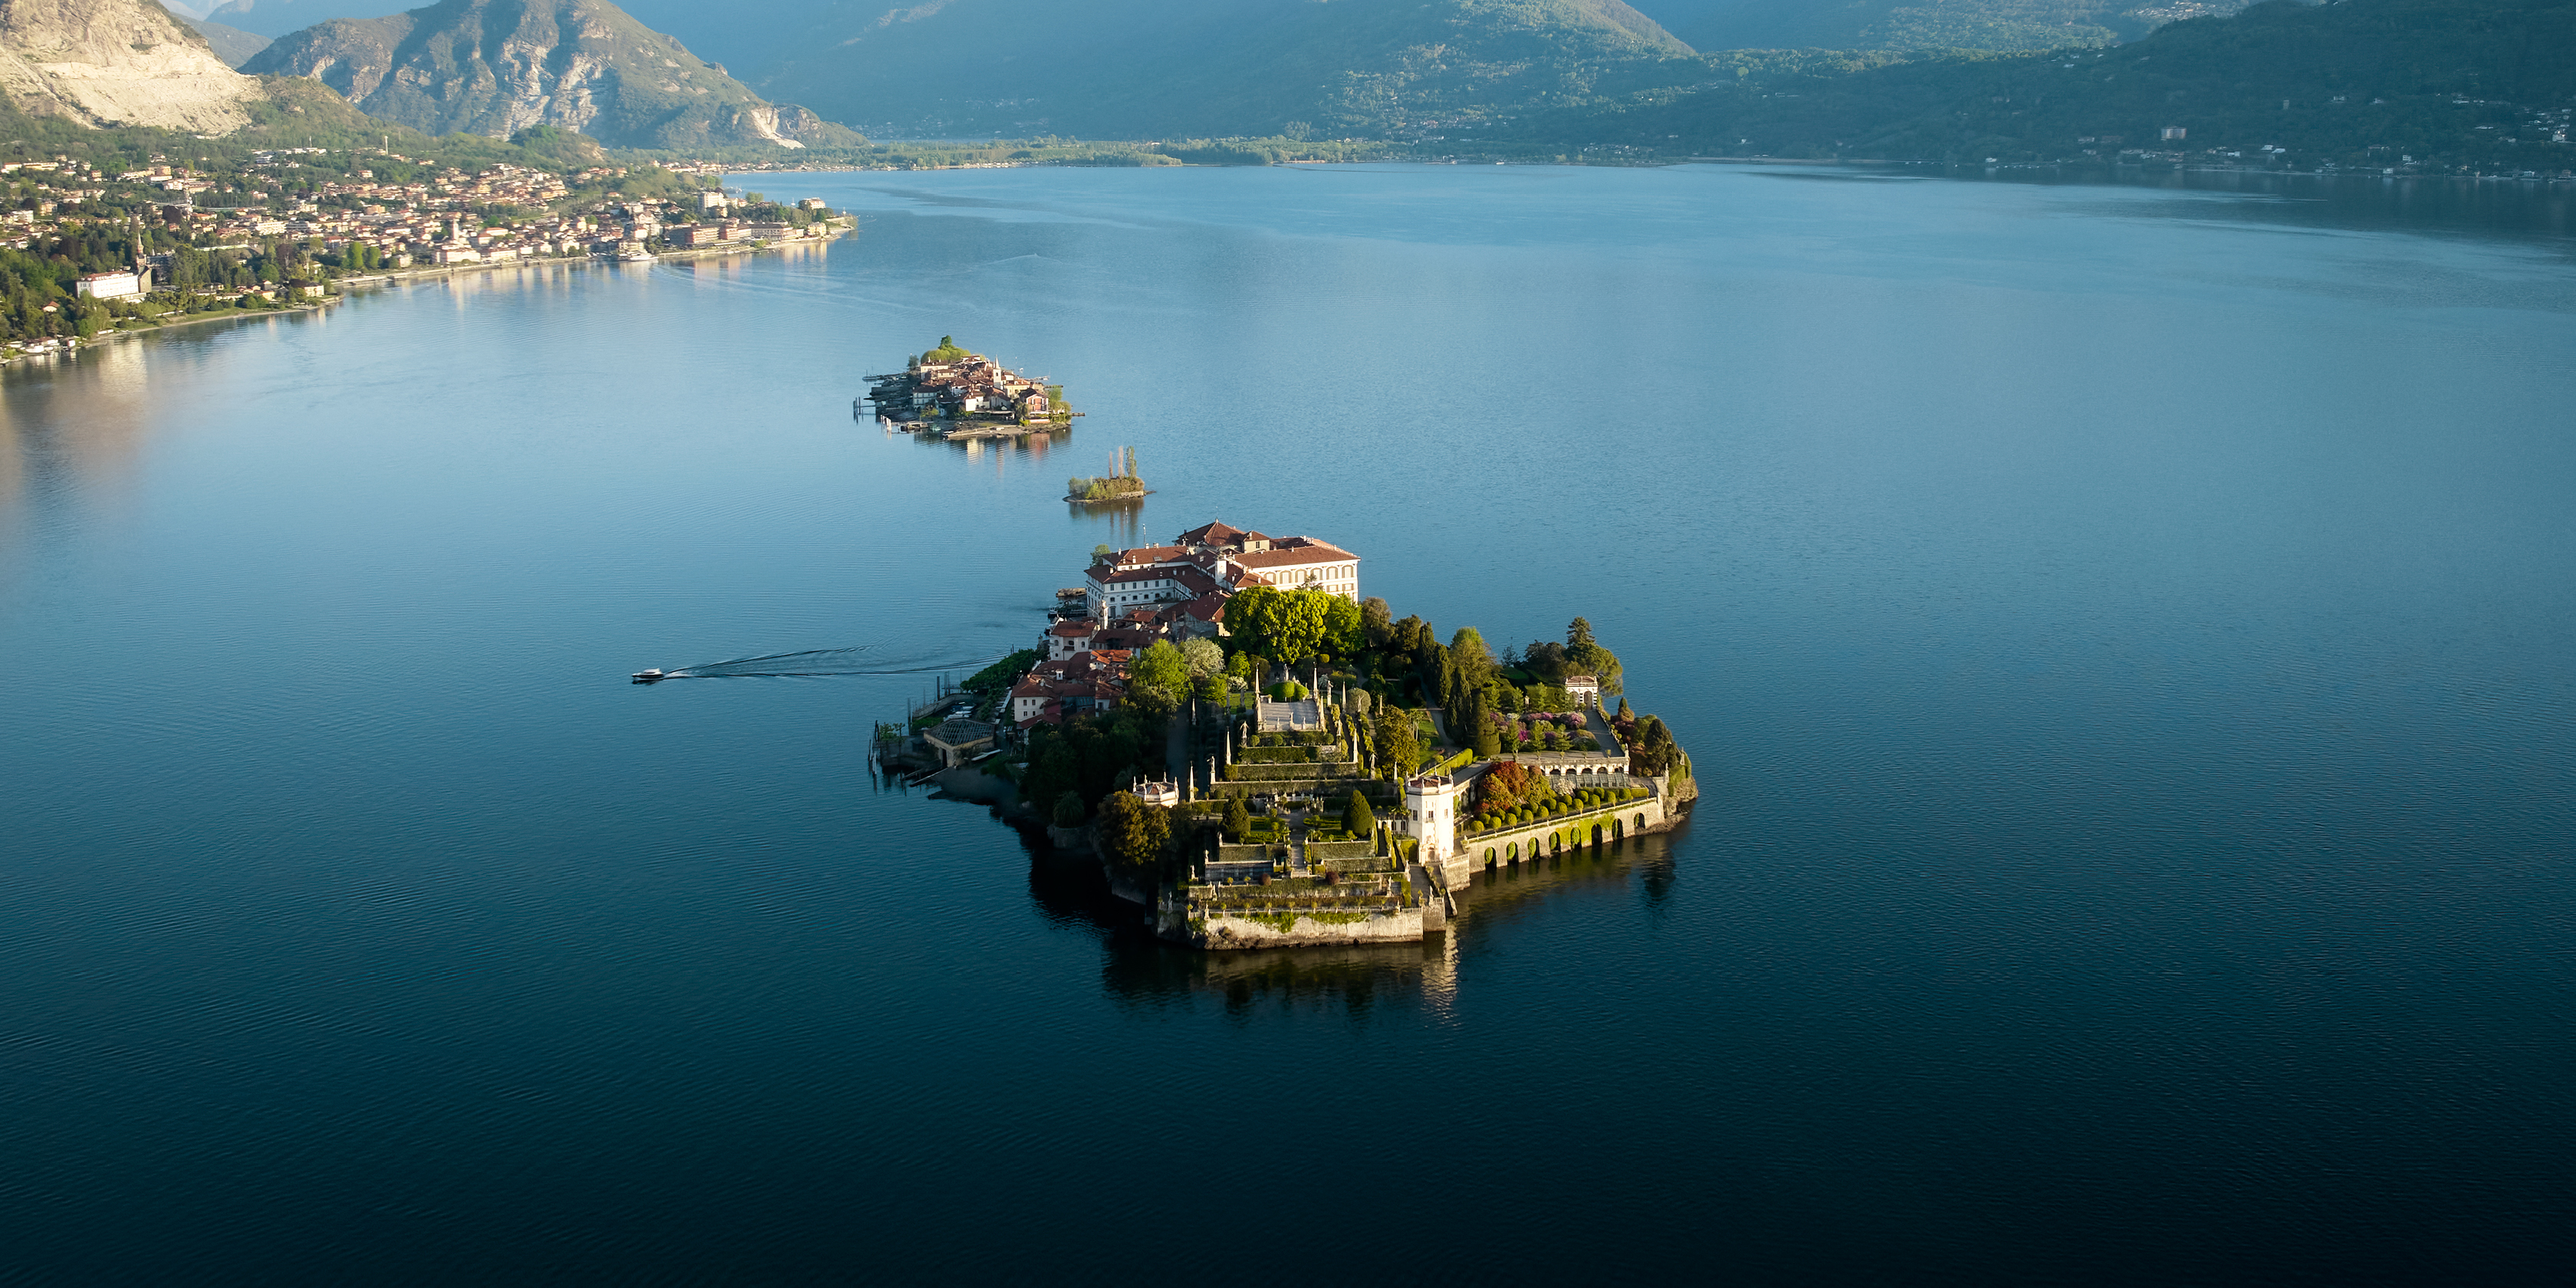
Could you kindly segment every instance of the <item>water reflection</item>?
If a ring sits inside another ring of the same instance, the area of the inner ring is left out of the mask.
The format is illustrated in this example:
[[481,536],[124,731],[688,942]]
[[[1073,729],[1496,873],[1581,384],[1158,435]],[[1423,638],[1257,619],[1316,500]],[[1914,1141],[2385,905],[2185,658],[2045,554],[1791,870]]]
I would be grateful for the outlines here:
[[1159,941],[1146,930],[1143,909],[1112,894],[1096,860],[1053,851],[1038,827],[1018,828],[1031,858],[1029,891],[1040,910],[1058,924],[1089,924],[1103,935],[1103,989],[1120,1004],[1138,1008],[1190,1007],[1209,1000],[1239,1018],[1263,1009],[1337,1011],[1360,1023],[1385,1006],[1415,1007],[1445,1018],[1457,1001],[1459,946],[1481,928],[1537,909],[1554,897],[1637,882],[1650,909],[1660,914],[1669,901],[1676,878],[1671,848],[1679,833],[1636,838],[1496,869],[1457,894],[1459,914],[1444,933],[1429,935],[1420,943],[1208,952]]
[[[2152,173],[2140,171],[2033,171],[1957,172],[1943,178],[2062,187],[2123,187],[2175,194],[2175,202],[2137,212],[2153,216],[2364,231],[2505,235],[2556,240],[2576,235],[2576,187],[2564,184],[2422,176],[2355,174],[2325,176],[2226,171]],[[2272,200],[2217,201],[2221,197],[2252,197]]]
[[0,379],[0,514],[22,532],[62,534],[81,514],[109,506],[126,493],[138,473],[154,409],[145,396],[153,339],[128,339],[66,354],[11,364]]
[[1217,953],[1192,950],[1147,939],[1114,941],[1103,955],[1102,983],[1111,998],[1131,1008],[1191,1007],[1204,1000],[1219,1004],[1230,1017],[1245,1018],[1265,1009],[1340,1013],[1355,1023],[1364,1023],[1382,1007],[1419,1008],[1445,1016],[1455,1002],[1457,947],[1454,935],[1437,935],[1418,943]]
[[1624,884],[1633,876],[1642,876],[1649,905],[1662,904],[1669,896],[1673,880],[1672,847],[1685,831],[1615,840],[1599,847],[1583,847],[1547,857],[1497,865],[1477,873],[1472,882],[1455,895],[1460,911],[1460,925],[1472,929],[1478,917],[1517,913],[1554,895],[1572,890]]

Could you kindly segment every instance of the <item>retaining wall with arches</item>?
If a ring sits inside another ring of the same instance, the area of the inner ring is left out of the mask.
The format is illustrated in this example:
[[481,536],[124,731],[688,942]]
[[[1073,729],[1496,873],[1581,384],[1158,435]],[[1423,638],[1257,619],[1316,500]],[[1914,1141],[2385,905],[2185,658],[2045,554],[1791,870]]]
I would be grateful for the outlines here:
[[1666,808],[1671,796],[1660,778],[1646,798],[1623,801],[1574,814],[1533,822],[1516,828],[1492,830],[1458,837],[1458,849],[1442,862],[1443,884],[1453,889],[1471,882],[1482,872],[1591,845],[1602,844],[1663,829],[1678,818]]

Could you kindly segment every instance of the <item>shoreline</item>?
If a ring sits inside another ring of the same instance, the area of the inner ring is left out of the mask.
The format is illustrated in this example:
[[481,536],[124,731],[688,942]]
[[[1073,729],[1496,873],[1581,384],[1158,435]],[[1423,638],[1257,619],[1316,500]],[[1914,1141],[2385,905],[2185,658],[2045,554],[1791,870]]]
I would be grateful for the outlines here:
[[[71,356],[109,342],[137,339],[171,330],[209,324],[315,314],[347,301],[353,288],[385,288],[420,281],[441,280],[466,273],[517,270],[539,267],[586,268],[621,263],[587,255],[415,267],[332,280],[339,293],[281,305],[274,309],[233,310],[199,315],[177,315],[144,327],[108,329],[64,347],[18,352],[0,358],[0,368],[34,360]],[[856,232],[856,218],[844,216],[849,225],[828,237],[790,239],[782,242],[747,242],[699,248],[677,248],[657,253],[653,262],[758,254],[801,243],[827,245]]]

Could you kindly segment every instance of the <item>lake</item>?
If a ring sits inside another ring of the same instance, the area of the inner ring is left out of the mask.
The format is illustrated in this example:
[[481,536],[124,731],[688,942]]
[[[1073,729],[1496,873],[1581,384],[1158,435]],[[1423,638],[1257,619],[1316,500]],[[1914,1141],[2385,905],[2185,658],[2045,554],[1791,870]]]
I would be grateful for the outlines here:
[[[395,287],[312,316],[182,330],[0,374],[0,803],[0,1207],[7,1281],[459,1282],[1110,1279],[2055,1283],[2537,1281],[2563,1274],[2576,1212],[2576,872],[2576,256],[2561,188],[2093,186],[1744,168],[1353,167],[757,175],[747,185],[855,210],[862,231],[824,250],[687,264],[533,268]],[[1693,756],[1703,795],[1688,827],[1480,885],[1449,934],[1420,946],[1225,957],[1156,945],[1087,873],[973,805],[884,784],[864,762],[870,722],[1034,637],[1095,543],[1141,544],[1214,519],[1358,551],[1363,593],[1498,644],[1557,638],[1584,615]],[[1085,417],[1056,442],[965,449],[886,434],[850,400],[942,335],[1058,381]],[[867,675],[629,685],[629,671],[824,647],[865,649]],[[1080,512],[1058,498],[1128,445],[1156,493],[1136,511]]]

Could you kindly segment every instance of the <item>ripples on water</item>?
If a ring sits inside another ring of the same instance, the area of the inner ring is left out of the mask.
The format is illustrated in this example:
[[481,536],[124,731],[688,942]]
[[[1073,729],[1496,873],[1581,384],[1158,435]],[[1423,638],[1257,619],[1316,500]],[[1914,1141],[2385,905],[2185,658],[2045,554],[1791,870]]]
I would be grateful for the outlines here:
[[[827,253],[646,269],[534,269],[403,288],[311,317],[182,332],[0,376],[0,648],[13,661],[0,770],[11,829],[0,918],[0,1185],[13,1277],[66,1280],[1126,1278],[1141,1264],[1239,1278],[2107,1281],[2542,1279],[2568,1249],[2571,736],[2570,275],[2558,198],[2315,196],[1943,182],[1791,182],[1743,170],[1344,169],[814,176],[866,229]],[[1520,642],[1588,615],[1695,754],[1707,794],[1689,830],[1501,875],[1449,937],[1418,947],[1213,957],[1152,943],[1097,878],[973,806],[870,777],[869,722],[1019,646],[1094,543],[1136,544],[1209,519],[1343,540],[1398,611]],[[924,445],[851,418],[860,379],[947,334],[1064,382],[1084,421],[1021,447]],[[856,672],[787,683],[633,686],[634,669],[849,644]],[[1136,444],[1156,497],[1091,513],[1055,499],[1112,444]]]

